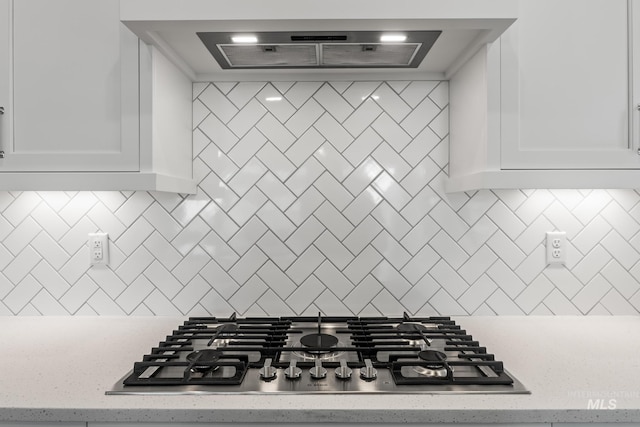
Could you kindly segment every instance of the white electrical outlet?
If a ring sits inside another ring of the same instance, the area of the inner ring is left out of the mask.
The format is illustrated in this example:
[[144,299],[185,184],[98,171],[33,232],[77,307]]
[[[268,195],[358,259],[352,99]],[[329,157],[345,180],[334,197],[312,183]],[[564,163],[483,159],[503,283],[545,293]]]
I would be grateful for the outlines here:
[[89,233],[88,238],[88,243],[90,259],[90,265],[108,265],[109,258],[108,243],[108,233]]
[[565,265],[566,261],[566,232],[555,231],[546,233],[546,261],[548,265]]

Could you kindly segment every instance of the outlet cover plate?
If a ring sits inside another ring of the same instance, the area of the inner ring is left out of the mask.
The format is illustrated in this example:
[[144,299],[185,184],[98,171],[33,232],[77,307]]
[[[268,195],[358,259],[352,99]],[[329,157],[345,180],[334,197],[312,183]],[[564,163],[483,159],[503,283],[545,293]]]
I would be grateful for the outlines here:
[[546,261],[548,265],[566,265],[566,253],[567,249],[566,240],[566,232],[558,231],[546,232]]
[[88,238],[89,255],[90,259],[90,265],[108,265],[109,259],[109,252],[108,233],[89,233]]

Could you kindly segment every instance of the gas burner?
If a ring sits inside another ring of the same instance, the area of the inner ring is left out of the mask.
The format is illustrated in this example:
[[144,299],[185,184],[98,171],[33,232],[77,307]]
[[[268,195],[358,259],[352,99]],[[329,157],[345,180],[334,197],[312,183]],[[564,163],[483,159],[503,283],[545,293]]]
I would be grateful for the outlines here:
[[187,361],[194,363],[190,370],[193,372],[211,372],[215,371],[219,369],[219,365],[214,364],[220,359],[222,352],[216,349],[204,349],[189,353],[186,357]]
[[[447,368],[443,366],[437,369],[432,368],[424,366],[413,366],[413,370],[421,376],[431,378],[446,378],[448,374]],[[452,372],[454,370],[451,368]]]
[[318,350],[321,348],[328,348],[335,347],[338,343],[338,338],[332,335],[320,333],[314,333],[303,336],[300,340],[300,342],[303,346],[308,348],[307,352],[315,354],[326,353],[332,350]]
[[[339,350],[318,351],[311,349],[305,351],[301,350],[295,350],[291,352],[301,359],[306,360],[313,360],[317,359],[324,360],[331,360],[336,359],[344,355],[345,351]],[[301,342],[297,342],[293,344],[293,348],[307,347]],[[341,342],[337,341],[332,347],[342,347],[344,346]],[[306,337],[302,337],[303,339]]]
[[407,340],[409,345],[414,346],[419,346],[425,343],[430,344],[431,341],[425,336],[425,332],[433,331],[437,331],[438,329],[436,325],[425,325],[421,323],[409,322],[403,322],[396,327],[397,332],[398,331],[401,338]]
[[445,361],[447,357],[445,353],[434,350],[423,350],[418,353],[418,357],[426,363],[418,366],[414,366],[413,370],[423,377],[436,378],[444,378],[448,376],[449,370],[453,372],[452,368],[446,366]]
[[219,336],[231,336],[235,335],[238,328],[238,325],[234,323],[223,323],[225,324],[221,324],[213,326],[205,326],[209,329],[211,329]]
[[238,325],[234,323],[225,323],[227,324],[222,324],[214,328],[215,332],[209,341],[207,345],[210,346],[218,339],[226,340],[228,341],[229,339],[237,336]]
[[422,360],[426,362],[426,367],[434,369],[439,369],[444,367],[446,358],[447,358],[446,354],[442,352],[434,350],[423,350],[419,352],[418,357]]
[[322,317],[319,311],[317,319],[317,332],[305,335],[300,338],[300,342],[301,346],[306,348],[305,352],[314,355],[322,355],[333,352],[330,349],[337,346],[339,339],[335,336],[330,334],[322,333]]
[[[428,328],[424,325],[420,323],[417,323],[406,322],[399,324],[396,328],[399,332],[404,333],[412,333],[410,332],[416,333],[417,330],[425,332]],[[434,328],[430,328],[428,329],[432,329]]]

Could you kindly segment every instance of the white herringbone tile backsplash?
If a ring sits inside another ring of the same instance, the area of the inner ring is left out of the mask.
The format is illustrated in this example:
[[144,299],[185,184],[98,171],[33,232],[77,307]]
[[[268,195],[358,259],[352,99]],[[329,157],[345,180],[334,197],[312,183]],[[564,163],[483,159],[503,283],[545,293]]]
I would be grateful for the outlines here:
[[[505,314],[639,314],[640,302],[640,194],[626,190],[508,190],[446,195],[443,191],[448,155],[448,83],[435,81],[387,82],[212,83],[194,85],[194,172],[200,183],[197,195],[187,197],[163,193],[131,192],[0,192],[0,315],[231,315],[290,315],[294,314],[395,315],[405,312],[424,315]],[[545,267],[544,233],[554,229],[568,232],[568,260],[566,268]],[[97,231],[110,233],[110,268],[90,268],[86,234]]]

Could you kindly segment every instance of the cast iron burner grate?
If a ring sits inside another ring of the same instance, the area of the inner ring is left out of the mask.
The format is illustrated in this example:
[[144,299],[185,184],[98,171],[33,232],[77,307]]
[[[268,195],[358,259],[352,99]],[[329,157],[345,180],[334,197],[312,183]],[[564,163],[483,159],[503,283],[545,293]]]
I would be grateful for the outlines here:
[[190,317],[139,361],[110,394],[166,393],[172,394],[211,393],[435,393],[443,392],[526,393],[526,388],[502,368],[504,364],[449,317],[412,317],[405,314],[399,317],[312,316],[296,317],[257,317],[239,318],[234,314],[228,318],[208,317]]

